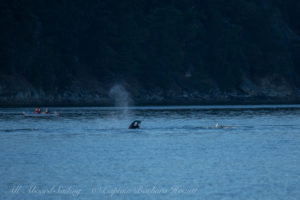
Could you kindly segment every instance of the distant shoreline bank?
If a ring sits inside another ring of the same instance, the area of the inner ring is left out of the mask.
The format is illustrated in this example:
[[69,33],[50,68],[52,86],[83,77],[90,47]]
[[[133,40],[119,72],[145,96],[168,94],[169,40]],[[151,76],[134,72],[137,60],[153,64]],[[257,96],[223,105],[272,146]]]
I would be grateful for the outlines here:
[[38,101],[27,103],[18,102],[14,102],[8,103],[0,102],[0,108],[7,108],[30,107],[37,107],[35,106],[44,107],[128,107],[151,106],[215,106],[238,105],[295,105],[300,104],[300,100],[259,100],[255,101],[251,100],[239,101],[179,101],[169,100],[171,101],[153,102],[136,102],[127,106],[121,106],[115,105],[112,101],[94,102],[83,102],[79,103],[71,102],[59,102],[55,103],[39,102]]

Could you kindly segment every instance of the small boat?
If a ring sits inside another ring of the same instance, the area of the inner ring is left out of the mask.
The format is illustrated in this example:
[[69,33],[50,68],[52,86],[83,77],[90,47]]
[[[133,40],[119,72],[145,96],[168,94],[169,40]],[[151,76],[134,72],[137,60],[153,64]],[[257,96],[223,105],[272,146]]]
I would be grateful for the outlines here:
[[23,112],[23,114],[22,112],[23,116],[28,117],[55,117],[59,115],[57,112],[50,113],[46,114],[48,113],[39,113],[41,114],[33,113],[29,113]]

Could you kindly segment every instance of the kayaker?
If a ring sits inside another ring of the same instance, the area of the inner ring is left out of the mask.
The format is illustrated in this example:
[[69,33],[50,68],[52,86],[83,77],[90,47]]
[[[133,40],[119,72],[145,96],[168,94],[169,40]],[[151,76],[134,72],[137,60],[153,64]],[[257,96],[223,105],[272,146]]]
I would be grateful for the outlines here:
[[35,110],[36,115],[37,114],[40,114],[41,112],[41,110],[38,106]]
[[45,112],[42,113],[46,114],[50,114],[50,110],[49,112],[48,108],[46,108]]

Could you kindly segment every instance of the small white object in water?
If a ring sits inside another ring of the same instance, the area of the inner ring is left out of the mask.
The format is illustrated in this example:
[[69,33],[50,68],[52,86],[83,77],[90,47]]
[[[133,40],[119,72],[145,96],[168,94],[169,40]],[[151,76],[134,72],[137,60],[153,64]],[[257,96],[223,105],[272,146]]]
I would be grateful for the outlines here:
[[216,125],[216,128],[223,128],[223,126],[221,124],[220,126],[218,122]]
[[220,125],[218,122],[215,127],[221,129],[229,129],[234,127],[231,126],[226,126]]

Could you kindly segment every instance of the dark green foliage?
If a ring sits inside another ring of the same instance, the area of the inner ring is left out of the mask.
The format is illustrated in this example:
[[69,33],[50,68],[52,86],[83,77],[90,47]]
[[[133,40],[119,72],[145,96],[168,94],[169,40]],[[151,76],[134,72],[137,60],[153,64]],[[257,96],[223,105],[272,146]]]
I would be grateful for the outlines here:
[[78,77],[83,78],[82,71],[100,81],[104,81],[108,84],[118,79],[128,82],[138,82],[145,88],[160,87],[165,89],[180,88],[184,89],[191,88],[198,90],[209,90],[211,86],[206,81],[214,82],[222,90],[228,91],[238,89],[244,74],[253,79],[274,74],[279,74],[289,80],[291,84],[295,83],[300,74],[299,66],[300,60],[300,44],[299,40],[300,30],[300,4],[298,0],[285,1],[281,0],[204,0],[200,1],[192,0],[183,1],[133,0],[124,1],[110,0],[93,0],[89,1],[77,0],[53,0],[49,1],[31,0],[6,0],[1,2],[0,11],[0,75],[20,75],[37,88],[50,92],[67,90]]

